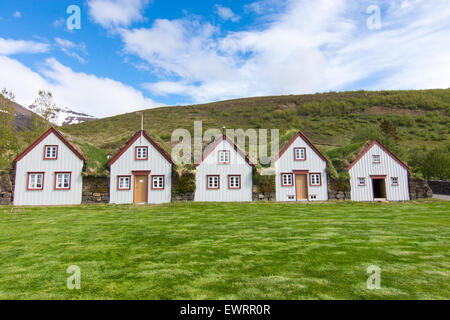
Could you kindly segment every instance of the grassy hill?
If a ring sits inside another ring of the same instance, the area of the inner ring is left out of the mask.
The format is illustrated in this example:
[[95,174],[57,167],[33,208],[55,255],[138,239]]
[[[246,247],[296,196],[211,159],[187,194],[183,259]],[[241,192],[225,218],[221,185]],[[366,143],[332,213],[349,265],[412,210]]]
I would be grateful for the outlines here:
[[[267,97],[246,98],[199,105],[144,110],[144,127],[168,149],[173,145],[170,143],[172,131],[178,128],[188,129],[193,136],[193,121],[203,121],[203,130],[222,127],[247,129],[252,128],[280,129],[281,146],[289,139],[296,130],[302,130],[331,160],[345,158],[344,163],[337,163],[338,171],[359,151],[364,142],[375,137],[384,140],[403,160],[408,161],[412,149],[419,147],[447,147],[450,143],[449,127],[450,89],[440,90],[388,91],[369,92],[365,91]],[[103,171],[102,166],[106,160],[106,154],[114,154],[140,127],[140,118],[135,112],[80,124],[62,127],[62,131],[70,136],[81,148],[91,160],[90,168],[91,172]],[[394,137],[388,137],[379,128],[384,119],[394,128]]]

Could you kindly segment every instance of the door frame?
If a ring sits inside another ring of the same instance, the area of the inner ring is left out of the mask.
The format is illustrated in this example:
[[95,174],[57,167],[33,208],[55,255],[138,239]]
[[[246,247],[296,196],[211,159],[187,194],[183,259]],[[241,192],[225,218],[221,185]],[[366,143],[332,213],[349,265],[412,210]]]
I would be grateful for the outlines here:
[[[387,188],[386,179],[387,175],[371,175],[372,189],[372,198],[374,202],[377,199],[382,200],[386,200],[388,199],[387,194]],[[384,182],[385,187],[384,188],[385,198],[375,198],[374,184],[374,180],[383,180]]]
[[150,176],[151,172],[150,170],[146,171],[142,170],[143,171],[132,171],[133,176],[134,180],[133,197],[133,203],[135,204],[138,202],[135,202],[136,190],[136,181],[137,177],[143,176],[147,177],[147,184],[146,188],[147,192],[146,191],[147,197],[146,202],[148,205],[149,201],[149,186],[150,180],[149,176]]
[[[309,170],[293,170],[294,177],[294,181],[295,191],[296,202],[303,201],[309,201],[308,178],[309,180]],[[297,194],[297,182],[296,184],[297,175],[305,175],[306,177],[305,181],[306,193],[306,199],[300,199],[299,201]]]

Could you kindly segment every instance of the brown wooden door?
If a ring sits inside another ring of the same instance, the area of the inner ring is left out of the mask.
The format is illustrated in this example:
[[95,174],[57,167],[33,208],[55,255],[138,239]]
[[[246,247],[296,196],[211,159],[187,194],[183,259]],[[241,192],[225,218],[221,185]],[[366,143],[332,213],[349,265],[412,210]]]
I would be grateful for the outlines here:
[[298,174],[300,175],[296,175],[296,192],[297,200],[306,200],[308,199],[307,186],[307,175],[305,174]]
[[135,176],[134,181],[134,203],[147,203],[148,201],[148,176]]

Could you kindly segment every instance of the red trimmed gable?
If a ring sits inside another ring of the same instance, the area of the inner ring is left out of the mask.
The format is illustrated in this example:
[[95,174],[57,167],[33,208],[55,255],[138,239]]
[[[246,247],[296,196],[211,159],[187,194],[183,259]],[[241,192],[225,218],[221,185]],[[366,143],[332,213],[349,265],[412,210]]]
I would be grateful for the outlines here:
[[356,158],[346,169],[348,171],[368,152],[374,145],[378,145],[381,149],[404,168],[409,171],[409,167],[394,155],[386,148],[379,142],[375,139],[371,144],[366,147]]
[[85,162],[87,161],[83,155],[69,142],[65,139],[63,135],[57,130],[52,127],[48,130],[40,137],[12,161],[15,163],[21,160],[39,144],[47,137],[52,133],[56,135],[60,140],[62,142],[81,160]]
[[299,137],[318,155],[321,159],[327,163],[328,163],[328,159],[317,149],[301,131],[298,131],[293,137],[285,146],[274,159],[274,162],[278,161],[281,157]]
[[156,142],[150,137],[146,131],[138,131],[119,151],[112,159],[107,162],[107,166],[109,167],[117,161],[122,155],[124,153],[134,144],[141,135],[159,152],[170,164],[174,165],[174,163],[170,155]]
[[201,160],[193,165],[196,167],[199,166],[217,147],[221,142],[225,140],[229,142],[240,156],[244,158],[244,159],[249,165],[253,167],[255,166],[248,158],[242,150],[238,148],[238,147],[228,136],[224,135],[223,134],[220,138],[215,140],[210,148],[207,147],[207,151],[203,153]]

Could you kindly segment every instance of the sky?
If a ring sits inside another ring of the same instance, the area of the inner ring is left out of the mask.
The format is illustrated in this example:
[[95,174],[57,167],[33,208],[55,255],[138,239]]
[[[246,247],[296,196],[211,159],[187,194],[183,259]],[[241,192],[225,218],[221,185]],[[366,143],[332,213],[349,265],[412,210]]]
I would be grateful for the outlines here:
[[[170,105],[188,105],[244,97],[312,93],[333,91],[450,88],[450,2],[446,0],[359,0],[266,0],[246,1],[224,0],[181,1],[177,0],[32,0],[20,1],[0,0],[0,88],[7,88],[15,93],[17,102],[23,105],[33,104],[39,90],[51,90],[58,106],[100,117],[110,116],[138,110]],[[79,15],[71,9],[74,5],[79,8]]]

